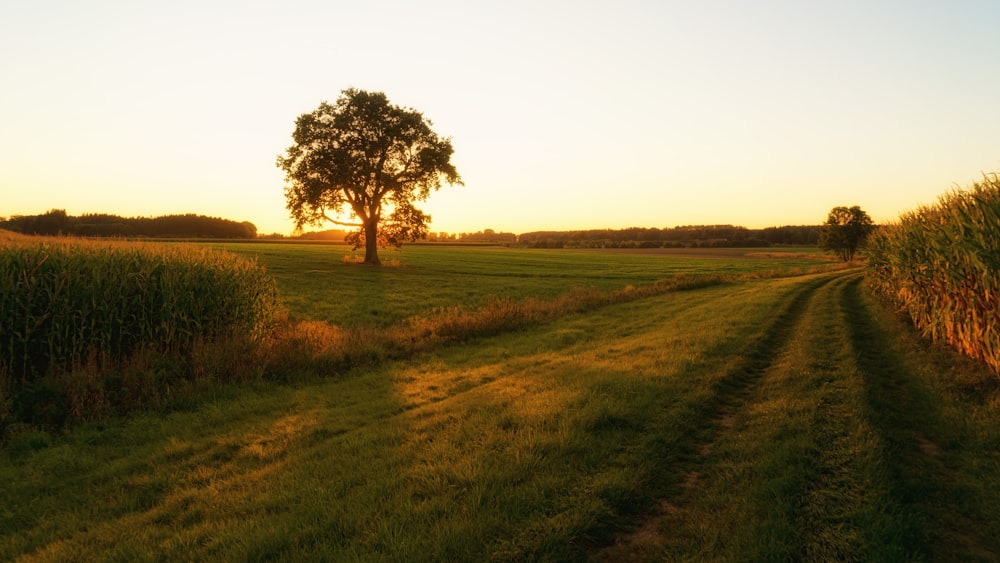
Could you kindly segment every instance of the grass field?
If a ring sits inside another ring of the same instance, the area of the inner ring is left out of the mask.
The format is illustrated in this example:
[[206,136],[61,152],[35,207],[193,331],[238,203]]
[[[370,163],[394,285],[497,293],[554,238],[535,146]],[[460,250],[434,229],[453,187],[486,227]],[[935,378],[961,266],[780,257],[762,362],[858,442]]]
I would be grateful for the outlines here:
[[[742,280],[624,302],[493,336],[439,347],[407,359],[293,383],[243,382],[177,408],[84,425],[59,436],[26,429],[0,451],[0,559],[34,561],[120,560],[549,561],[687,560],[988,561],[1000,556],[1000,383],[986,369],[919,340],[911,328],[869,298],[858,269],[785,277]],[[256,255],[274,275],[293,316],[317,318],[345,326],[388,325],[439,306],[480,304],[503,290],[511,297],[555,296],[572,287],[617,288],[642,284],[683,271],[707,275],[809,266],[798,259],[698,258],[576,252],[405,248],[396,267],[373,269],[344,264],[329,247],[284,248],[276,245],[233,248]],[[398,301],[381,309],[375,296],[381,293]]]
[[408,246],[396,251],[383,251],[383,261],[396,265],[382,268],[367,268],[344,262],[344,257],[353,254],[349,246],[322,244],[286,244],[228,243],[214,246],[258,259],[277,280],[285,304],[294,317],[316,319],[344,326],[374,325],[388,326],[410,316],[424,314],[433,309],[457,305],[477,308],[496,298],[522,299],[529,297],[552,298],[576,287],[606,290],[651,283],[680,274],[720,275],[814,267],[825,262],[815,248],[788,248],[783,251],[758,250],[708,249],[692,254],[684,249],[636,251],[581,251],[423,245]]

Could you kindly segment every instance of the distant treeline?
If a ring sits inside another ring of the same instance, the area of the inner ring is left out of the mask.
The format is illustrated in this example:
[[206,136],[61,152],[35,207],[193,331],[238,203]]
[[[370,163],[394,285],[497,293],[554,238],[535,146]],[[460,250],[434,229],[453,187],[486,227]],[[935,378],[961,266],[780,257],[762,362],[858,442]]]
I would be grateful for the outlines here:
[[301,240],[318,241],[344,241],[348,234],[348,231],[341,229],[329,229],[331,230],[303,232],[295,237]]
[[524,233],[517,237],[517,245],[540,248],[668,248],[691,247],[765,247],[777,244],[794,245],[817,245],[821,226],[787,226],[752,229],[730,225],[701,225],[697,226],[681,226],[670,228],[630,228],[617,230],[545,231]]
[[[518,241],[518,236],[513,233],[505,232],[497,232],[492,229],[487,229],[474,233],[460,233],[457,237],[458,241],[466,243],[489,243],[496,244],[515,245]],[[439,236],[437,240],[449,240]],[[455,236],[451,239],[455,240]],[[431,237],[428,238],[435,240]]]
[[[536,248],[630,248],[767,247],[773,245],[817,246],[821,229],[820,225],[785,226],[754,229],[730,225],[700,225],[668,228],[642,228],[582,230],[572,231],[540,231],[521,234],[486,229],[472,233],[431,232],[425,239],[429,242],[453,242],[479,244],[490,244]],[[343,241],[348,232],[342,228],[321,231],[305,232],[290,238],[318,241]],[[267,238],[286,238],[279,235],[272,235]]]
[[193,214],[159,216],[151,218],[139,217],[123,217],[107,214],[86,214],[79,216],[70,216],[63,210],[54,209],[44,214],[28,216],[14,216],[0,222],[0,229],[31,235],[69,235],[95,237],[222,238],[248,239],[257,237],[257,228],[253,223],[236,221]]

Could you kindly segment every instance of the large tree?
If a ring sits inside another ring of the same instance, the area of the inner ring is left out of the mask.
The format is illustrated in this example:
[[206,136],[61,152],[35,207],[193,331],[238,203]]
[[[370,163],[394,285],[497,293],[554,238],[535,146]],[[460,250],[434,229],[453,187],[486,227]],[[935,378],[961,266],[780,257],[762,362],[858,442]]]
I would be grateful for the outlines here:
[[846,262],[852,260],[857,250],[864,242],[869,233],[873,230],[874,224],[869,215],[858,206],[848,207],[839,206],[832,209],[829,214],[826,223],[822,226],[819,238],[819,248],[833,251]]
[[[343,91],[334,105],[323,101],[317,109],[298,118],[293,136],[294,143],[276,162],[286,173],[285,194],[289,210],[298,230],[307,225],[321,225],[324,221],[360,228],[350,237],[356,248],[365,245],[365,264],[379,264],[378,246],[396,245],[425,236],[430,217],[414,206],[416,201],[425,201],[432,190],[440,188],[443,180],[451,185],[463,183],[451,160],[453,149],[450,139],[439,137],[431,128],[432,123],[415,110],[390,104],[384,93],[352,89]],[[339,220],[346,212],[354,222]]]

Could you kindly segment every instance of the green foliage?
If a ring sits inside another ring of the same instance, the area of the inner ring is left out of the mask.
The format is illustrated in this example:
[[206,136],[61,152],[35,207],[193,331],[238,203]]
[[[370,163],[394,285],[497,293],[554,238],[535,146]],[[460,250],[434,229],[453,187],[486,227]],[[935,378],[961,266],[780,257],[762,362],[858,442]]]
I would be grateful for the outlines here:
[[203,343],[236,338],[258,341],[266,335],[278,305],[274,282],[257,264],[236,255],[192,247],[112,242],[89,242],[66,239],[22,239],[5,242],[0,248],[0,372],[6,375],[8,391],[26,408],[41,401],[40,395],[60,394],[73,379],[61,375],[83,369],[95,377],[127,362],[140,351],[190,355]]
[[461,178],[450,160],[453,150],[450,140],[439,138],[419,112],[390,104],[385,95],[347,88],[333,105],[323,101],[317,109],[298,118],[293,136],[294,143],[276,163],[286,174],[285,194],[288,208],[297,227],[331,221],[346,211],[360,221],[360,230],[352,235],[350,241],[366,249],[365,263],[378,264],[377,247],[399,244],[425,237],[430,218],[414,206],[415,202],[424,200],[445,181],[450,184],[461,183]]
[[936,205],[923,207],[902,215],[897,223],[880,228],[870,241],[868,279],[877,292],[908,313],[915,325],[928,337],[946,342],[967,355],[982,360],[1000,373],[1000,234],[1000,177],[994,172],[967,190],[950,192],[941,197]]
[[858,249],[864,244],[866,239],[874,227],[872,220],[858,205],[850,208],[840,206],[831,210],[826,222],[821,229],[818,244],[821,249],[834,251],[844,262],[852,261]]

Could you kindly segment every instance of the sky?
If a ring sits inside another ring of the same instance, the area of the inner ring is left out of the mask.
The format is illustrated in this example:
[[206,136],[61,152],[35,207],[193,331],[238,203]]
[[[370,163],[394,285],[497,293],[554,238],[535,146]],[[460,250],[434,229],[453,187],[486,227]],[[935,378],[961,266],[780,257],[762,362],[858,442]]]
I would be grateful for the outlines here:
[[350,88],[384,92],[392,103],[420,111],[455,148],[453,160],[466,185],[441,187],[423,206],[434,232],[528,231],[722,224],[762,227],[822,223],[832,207],[859,205],[877,222],[885,222],[1000,168],[1000,3],[995,0],[691,0],[521,1],[374,0],[192,1],[35,0],[0,4],[0,216],[38,214],[57,207],[73,215],[98,212],[137,217],[192,212],[254,223],[260,233],[292,233],[276,157],[291,145],[295,119]]

